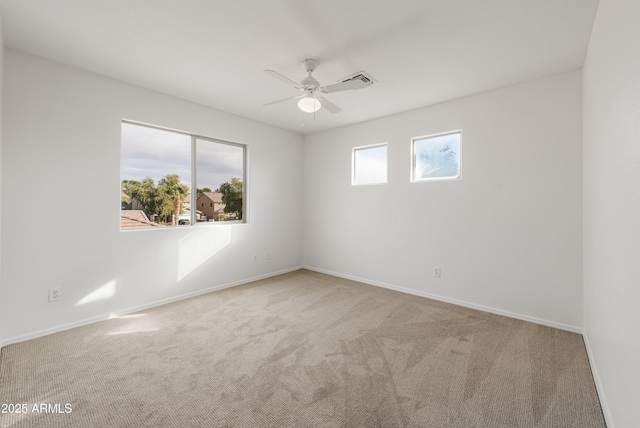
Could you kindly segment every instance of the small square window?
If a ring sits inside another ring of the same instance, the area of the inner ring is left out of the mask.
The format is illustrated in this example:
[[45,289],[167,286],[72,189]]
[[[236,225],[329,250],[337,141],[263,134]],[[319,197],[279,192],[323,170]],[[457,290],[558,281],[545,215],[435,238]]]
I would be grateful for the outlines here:
[[461,177],[460,168],[460,162],[461,132],[454,132],[432,136],[415,138],[412,141],[413,164],[412,181],[414,182],[443,179],[458,179]]
[[357,147],[353,149],[353,164],[352,185],[387,184],[387,144],[379,144],[379,145],[363,147]]

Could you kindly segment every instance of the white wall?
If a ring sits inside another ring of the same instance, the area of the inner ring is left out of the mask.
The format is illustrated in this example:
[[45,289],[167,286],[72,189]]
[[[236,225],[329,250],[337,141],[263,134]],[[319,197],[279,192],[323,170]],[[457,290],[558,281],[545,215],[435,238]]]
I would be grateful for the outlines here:
[[[2,18],[0,15],[0,243],[2,238],[2,229],[1,225],[2,213],[2,183],[3,169],[2,165],[3,131],[3,111],[2,107],[3,105],[4,61],[4,46],[3,39]],[[5,327],[8,322],[5,317],[5,313],[6,299],[2,299],[0,302],[0,348],[2,345],[2,339],[4,336]],[[1,244],[0,247],[0,296],[2,296],[3,287],[2,286],[2,271]]]
[[592,34],[584,70],[584,289],[585,335],[609,427],[637,427],[640,420],[640,282],[640,63],[640,39],[637,34],[640,23],[640,3],[636,0],[601,0]]
[[[302,136],[168,96],[119,82],[8,49],[5,54],[4,131],[2,245],[2,282],[7,324],[0,339],[8,343],[64,327],[165,300],[298,267],[301,263]],[[149,123],[240,143],[247,144],[249,153],[248,224],[222,225],[128,232],[119,232],[120,131],[122,118]],[[62,287],[63,300],[52,304],[46,300],[49,287]],[[113,296],[82,304],[78,302],[100,289],[107,296],[115,289]],[[259,263],[252,263],[252,254],[259,254]],[[272,252],[272,260],[266,261],[266,251]]]
[[[581,71],[543,79],[360,124],[306,136],[305,141],[304,181],[304,264],[310,268],[424,295],[438,296],[444,299],[578,331],[582,328],[581,101]],[[410,138],[462,129],[462,180],[410,184]],[[351,187],[351,147],[388,142],[388,185]],[[442,268],[442,278],[432,276],[435,265]]]

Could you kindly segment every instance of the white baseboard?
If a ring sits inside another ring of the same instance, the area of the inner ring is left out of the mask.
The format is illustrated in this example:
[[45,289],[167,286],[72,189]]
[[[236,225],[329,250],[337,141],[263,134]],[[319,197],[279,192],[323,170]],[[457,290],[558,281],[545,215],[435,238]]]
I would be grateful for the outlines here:
[[363,283],[397,291],[404,293],[428,298],[469,308],[522,320],[563,330],[575,333],[582,334],[582,328],[580,327],[538,318],[530,316],[468,302],[420,291],[358,277],[335,272],[310,266],[301,266],[305,269]]
[[606,398],[603,387],[596,364],[595,357],[593,354],[586,329],[583,332],[583,337],[588,358],[596,389],[607,428],[614,428],[614,425],[612,417]]
[[0,349],[5,346],[33,339],[66,330],[91,324],[97,322],[142,311],[148,309],[216,291],[241,285],[298,270],[302,268],[300,265],[295,267],[286,269],[233,282],[215,286],[200,290],[191,292],[133,307],[113,313],[105,314],[72,322],[65,324],[52,327],[26,334],[6,339],[0,342]]

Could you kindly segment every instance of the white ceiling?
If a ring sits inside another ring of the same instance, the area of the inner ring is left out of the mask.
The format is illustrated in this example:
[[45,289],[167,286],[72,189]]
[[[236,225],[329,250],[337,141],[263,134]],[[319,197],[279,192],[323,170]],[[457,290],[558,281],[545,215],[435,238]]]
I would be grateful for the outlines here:
[[[598,0],[187,0],[0,0],[0,10],[6,46],[303,134],[310,133],[393,114],[537,78],[582,68]],[[324,86],[363,70],[379,82],[362,90],[329,94],[325,97],[343,109],[335,115],[323,110],[303,118],[294,101],[263,107],[265,103],[298,94],[296,90],[262,72],[271,68],[296,81],[306,76],[301,64],[305,58],[315,58],[320,64],[313,76]]]

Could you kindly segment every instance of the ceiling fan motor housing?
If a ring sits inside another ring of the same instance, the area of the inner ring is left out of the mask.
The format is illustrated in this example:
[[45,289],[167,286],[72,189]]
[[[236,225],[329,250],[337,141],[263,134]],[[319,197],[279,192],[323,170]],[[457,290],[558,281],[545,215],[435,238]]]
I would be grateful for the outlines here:
[[319,83],[317,80],[310,76],[308,76],[301,80],[301,85],[306,89],[315,89],[319,87]]

